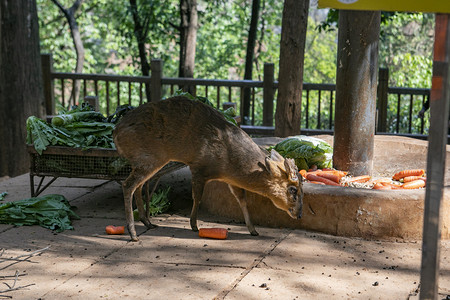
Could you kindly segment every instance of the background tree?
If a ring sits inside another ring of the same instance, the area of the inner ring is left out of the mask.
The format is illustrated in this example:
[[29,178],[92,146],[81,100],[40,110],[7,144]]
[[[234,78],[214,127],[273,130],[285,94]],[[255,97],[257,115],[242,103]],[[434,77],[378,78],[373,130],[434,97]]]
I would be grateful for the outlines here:
[[[258,29],[258,24],[260,5],[260,0],[252,0],[252,8],[250,25],[248,33],[247,46],[245,65],[244,80],[252,80],[255,47]],[[243,119],[244,124],[249,124],[250,115],[251,89],[245,87],[243,98],[243,107],[241,112]]]
[[26,119],[32,115],[40,117],[44,117],[44,100],[42,86],[42,73],[39,46],[39,32],[36,5],[35,0],[18,0],[14,1],[0,0],[0,39],[1,43],[0,52],[0,138],[2,142],[0,146],[0,176],[14,176],[22,174],[29,170],[29,156],[26,149]]
[[[57,0],[51,0],[60,10],[64,15],[69,25],[73,43],[76,53],[76,60],[75,73],[82,73],[85,57],[85,52],[83,43],[76,18],[75,14],[82,4],[84,0],[76,0],[70,8],[66,8]],[[73,90],[70,97],[73,97],[73,102],[76,102],[79,97],[80,89],[80,80],[75,80],[73,84]]]
[[[200,78],[231,79],[243,79],[245,75],[245,63],[252,6],[250,0],[237,0],[233,1],[215,0],[207,1],[197,0],[198,25],[195,61],[195,77]],[[83,2],[83,13],[76,16],[85,49],[84,73],[103,73],[125,75],[142,75],[138,46],[134,32],[134,25],[129,8],[130,4],[129,0],[92,0]],[[430,87],[431,62],[434,19],[433,14],[411,14],[397,13],[381,26],[380,51],[380,66],[388,66],[390,70],[390,86]],[[145,41],[146,59],[159,58],[164,62],[164,75],[168,77],[179,77],[180,57],[180,32],[178,28],[180,24],[180,0],[136,0],[139,14],[148,14],[148,34]],[[304,62],[303,81],[310,83],[335,83],[337,43],[337,35],[336,24],[330,23],[329,29],[319,31],[316,27],[327,18],[328,10],[310,7]],[[75,49],[71,40],[70,29],[64,17],[51,0],[36,0],[38,4],[40,25],[41,50],[53,53],[55,71],[72,72],[76,61]],[[263,80],[263,63],[268,62],[275,63],[275,74],[279,74],[280,41],[283,1],[269,0],[260,0],[260,8],[253,62],[253,79]],[[255,125],[262,125],[262,94],[260,89],[256,89],[255,100],[250,110],[255,113]],[[309,104],[309,126],[314,127],[317,114],[317,93],[312,92]],[[394,125],[396,121],[396,107],[394,99],[389,104],[388,116]],[[324,127],[333,116],[327,115],[330,109],[322,109],[320,128]],[[233,88],[231,98],[240,105],[240,91]],[[414,112],[420,110],[420,101],[414,101]],[[227,97],[229,92],[225,89],[220,89],[221,97]],[[197,94],[204,95],[204,87],[197,87]],[[58,87],[55,91],[56,101],[60,99]],[[209,93],[208,97],[215,101],[215,93]],[[306,117],[302,114],[302,126],[306,125]],[[124,84],[121,88],[126,95],[128,89]],[[63,3],[67,2],[75,0],[58,0]],[[105,89],[100,89],[99,94],[105,93]],[[306,101],[302,101],[302,107],[306,106]],[[418,118],[412,122],[421,122]]]
[[282,29],[280,47],[279,78],[277,103],[275,117],[275,136],[283,137],[300,133],[301,113],[301,104],[303,77],[304,56],[309,5],[309,0],[296,1],[292,0],[285,0],[283,11]]
[[[180,24],[179,29],[180,33],[179,42],[180,51],[179,58],[179,77],[193,78],[194,76],[195,59],[197,38],[198,21],[197,4],[197,0],[180,0]],[[194,86],[190,86],[186,90],[191,93],[195,94]]]
[[[147,57],[146,42],[149,30],[150,14],[146,13],[142,14],[144,17],[142,18],[138,11],[136,0],[129,0],[130,4],[130,12],[132,16],[134,23],[134,34],[137,42],[139,53],[139,59],[140,59],[142,75],[145,76],[150,76],[150,65]],[[147,101],[151,102],[150,95],[150,88],[149,84],[146,84],[145,93],[146,91]],[[151,9],[149,6],[145,9]]]

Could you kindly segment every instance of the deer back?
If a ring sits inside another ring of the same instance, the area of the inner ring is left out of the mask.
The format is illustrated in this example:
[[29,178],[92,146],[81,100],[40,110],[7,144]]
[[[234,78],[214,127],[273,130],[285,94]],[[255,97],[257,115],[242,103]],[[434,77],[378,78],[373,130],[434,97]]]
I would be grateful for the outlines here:
[[[130,160],[131,164],[145,161],[146,158],[179,161],[188,165],[201,165],[232,164],[236,167],[240,167],[245,160],[256,159],[248,156],[256,152],[259,160],[264,159],[264,152],[257,147],[248,135],[239,128],[229,122],[216,110],[198,101],[194,101],[182,96],[177,96],[162,101],[143,104],[125,115],[116,127],[114,134],[115,143],[119,154]],[[247,152],[246,158],[242,157]]]

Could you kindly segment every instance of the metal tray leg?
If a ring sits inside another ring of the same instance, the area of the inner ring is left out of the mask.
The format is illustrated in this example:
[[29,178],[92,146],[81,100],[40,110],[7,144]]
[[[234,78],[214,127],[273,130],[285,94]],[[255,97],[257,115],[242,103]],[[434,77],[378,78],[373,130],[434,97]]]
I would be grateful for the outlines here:
[[37,187],[37,189],[35,189],[34,182],[34,175],[30,174],[30,181],[31,193],[31,197],[36,197],[51,185],[58,177],[53,177],[46,185],[42,187],[43,182],[45,178],[45,176],[38,176],[41,177],[41,178]]

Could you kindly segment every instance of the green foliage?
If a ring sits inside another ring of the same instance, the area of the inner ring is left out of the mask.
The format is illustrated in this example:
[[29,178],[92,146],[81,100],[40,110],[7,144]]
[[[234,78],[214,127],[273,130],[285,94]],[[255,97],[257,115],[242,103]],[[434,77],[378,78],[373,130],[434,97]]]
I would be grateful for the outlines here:
[[51,194],[40,197],[37,197],[6,203],[0,205],[0,223],[5,224],[12,224],[17,226],[32,225],[38,225],[59,232],[73,228],[71,223],[71,219],[80,219],[71,209],[70,205],[66,198],[61,195]]
[[6,192],[1,192],[0,195],[0,201],[3,201],[6,196],[8,193]]
[[379,63],[381,67],[389,68],[390,86],[424,88],[431,88],[432,68],[433,38],[434,32],[434,18],[432,14],[425,14],[417,13],[413,14],[399,13],[392,17],[388,24],[383,24],[381,28],[383,33],[380,43],[380,54]]
[[[170,201],[168,197],[171,189],[169,185],[168,187],[162,188],[161,189],[156,191],[153,194],[149,204],[149,215],[151,216],[155,216],[159,214],[161,214],[165,212],[169,209],[170,205]],[[133,215],[135,220],[139,220],[139,213],[137,209],[133,210]],[[144,208],[147,209],[145,205],[144,204]]]
[[[199,78],[232,79],[243,79],[246,49],[251,12],[251,0],[228,1],[224,0],[198,0],[199,26],[197,36],[196,61],[194,77]],[[108,73],[139,76],[141,72],[133,20],[130,13],[129,0],[92,0],[83,2],[76,15],[86,54],[84,73]],[[390,68],[389,86],[430,88],[431,84],[434,14],[404,13],[392,13],[382,12],[379,51],[379,66]],[[158,58],[164,61],[164,77],[174,77],[178,76],[179,50],[179,0],[137,0],[139,18],[148,32],[145,40],[148,59]],[[330,10],[325,20],[317,17],[325,10],[311,7],[306,40],[304,72],[304,82],[315,83],[335,83],[337,48],[337,11]],[[37,0],[42,52],[52,52],[55,71],[73,72],[76,58],[68,24],[62,14],[51,0]],[[275,79],[277,78],[283,1],[261,0],[260,16],[255,53],[253,79],[263,80],[263,63],[275,63]],[[110,109],[125,104],[135,106],[141,105],[139,94],[145,93],[145,86],[137,84],[106,85],[100,82],[97,91],[100,99],[105,99],[108,93],[111,103],[107,107],[105,101],[100,101],[101,113],[110,115]],[[309,112],[310,128],[327,128],[334,111],[327,100],[323,102],[320,113],[321,123],[317,123],[319,112],[318,95],[310,95]],[[262,120],[262,89],[255,89],[255,100],[252,108],[254,125],[260,125]],[[220,99],[229,99],[240,106],[240,89],[218,89],[217,105]],[[397,108],[395,100],[390,100],[389,108],[390,127],[395,127]],[[413,117],[420,110],[422,99],[413,100]],[[88,96],[96,90],[92,83],[87,83],[86,89]],[[414,118],[413,132],[421,127],[421,119]],[[58,86],[54,95],[65,107]],[[208,96],[204,87],[198,87],[197,95]],[[73,4],[73,0],[61,0],[66,8]],[[71,81],[66,81],[66,97],[71,88]],[[306,101],[302,102],[302,111],[306,110]],[[306,125],[303,113],[302,126]],[[407,109],[407,105],[402,105],[401,110]],[[425,126],[429,123],[426,115]],[[407,122],[402,119],[402,126]],[[167,89],[165,95],[171,94]]]
[[308,28],[305,49],[304,78],[304,82],[315,83],[335,83],[337,51],[337,32],[327,31],[319,31],[315,30],[319,23],[310,17],[308,20]]
[[[27,136],[26,140],[27,144],[33,144],[37,152],[40,154],[50,145],[56,145],[72,147],[77,147],[85,149],[90,148],[115,148],[112,137],[112,133],[115,125],[104,120],[99,122],[98,118],[101,114],[91,111],[80,111],[75,108],[75,112],[71,114],[62,114],[55,117],[61,119],[55,123],[60,125],[57,125],[48,123],[34,116],[30,116],[27,120]],[[78,115],[88,113],[87,118],[80,119]],[[76,115],[78,119],[68,118],[72,115]]]
[[215,107],[214,105],[208,98],[200,96],[195,96],[195,97],[189,93],[182,90],[178,90],[172,95],[175,96],[183,96],[193,101],[199,101],[215,109],[223,115],[226,120],[236,126],[239,126],[234,118],[236,115],[236,111],[231,107],[225,110],[221,110],[221,109]]

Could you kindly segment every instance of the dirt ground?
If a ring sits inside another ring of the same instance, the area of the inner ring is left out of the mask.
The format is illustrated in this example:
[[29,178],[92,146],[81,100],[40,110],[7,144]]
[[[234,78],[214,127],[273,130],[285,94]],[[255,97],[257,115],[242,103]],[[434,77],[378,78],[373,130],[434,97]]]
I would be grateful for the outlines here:
[[[257,227],[259,237],[250,236],[244,224],[199,211],[199,227],[220,227],[229,229],[229,237],[225,240],[203,239],[190,230],[188,213],[190,206],[185,179],[171,176],[164,184],[173,184],[175,201],[171,211],[152,220],[159,228],[148,230],[141,224],[137,226],[140,242],[130,242],[128,235],[113,236],[105,234],[105,225],[125,225],[121,188],[118,183],[108,181],[59,178],[43,194],[62,194],[68,199],[81,219],[73,221],[74,229],[59,233],[37,226],[18,227],[0,224],[0,298],[25,299],[283,299],[418,299],[420,285],[421,241],[405,242],[372,241],[355,238],[346,238],[295,229]],[[30,197],[29,176],[26,174],[15,178],[7,178],[0,181],[0,192],[8,192],[4,202],[18,200]],[[445,299],[450,293],[450,241],[446,240],[441,244],[439,283],[440,299]]]

